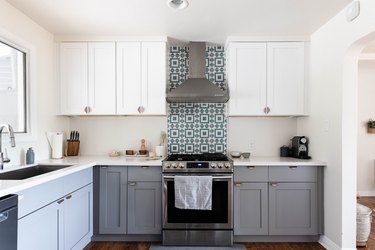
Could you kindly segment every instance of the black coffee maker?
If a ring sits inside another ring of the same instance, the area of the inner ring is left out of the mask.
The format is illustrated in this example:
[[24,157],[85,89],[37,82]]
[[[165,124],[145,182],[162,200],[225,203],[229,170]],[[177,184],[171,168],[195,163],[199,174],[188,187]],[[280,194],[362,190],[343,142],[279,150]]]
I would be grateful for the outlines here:
[[291,139],[292,143],[291,152],[291,157],[302,159],[311,159],[310,155],[309,157],[308,154],[308,138],[304,136],[295,136]]

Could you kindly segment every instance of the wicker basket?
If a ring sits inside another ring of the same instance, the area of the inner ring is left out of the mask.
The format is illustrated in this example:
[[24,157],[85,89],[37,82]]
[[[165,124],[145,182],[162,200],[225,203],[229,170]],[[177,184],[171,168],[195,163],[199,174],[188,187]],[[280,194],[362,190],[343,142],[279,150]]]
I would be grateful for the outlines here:
[[366,246],[368,238],[370,234],[371,230],[372,214],[372,210],[369,208],[363,205],[359,204],[357,204],[357,213],[356,222],[357,226],[356,239],[356,245],[359,246]]

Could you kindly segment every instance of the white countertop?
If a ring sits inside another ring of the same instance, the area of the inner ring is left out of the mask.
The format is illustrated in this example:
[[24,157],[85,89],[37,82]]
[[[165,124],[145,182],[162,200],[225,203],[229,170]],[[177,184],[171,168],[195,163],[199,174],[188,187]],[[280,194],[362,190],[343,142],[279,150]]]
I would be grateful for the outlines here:
[[[162,159],[153,160],[146,157],[130,157],[120,156],[116,157],[102,156],[82,156],[78,157],[66,157],[60,160],[54,160],[50,159],[41,161],[37,164],[66,165],[73,165],[71,166],[48,173],[23,180],[0,180],[0,196],[1,196],[13,193],[59,178],[97,165],[103,165],[144,166],[162,166]],[[250,165],[255,166],[269,166],[273,165],[278,166],[288,166],[292,165],[305,166],[326,166],[326,163],[314,160],[306,160],[284,157],[251,157],[248,159],[238,158],[233,159],[234,166],[246,166]],[[8,168],[5,170],[0,170],[0,173],[33,166],[32,164],[27,166],[19,166]]]
[[[0,196],[18,192],[25,189],[59,178],[97,165],[115,165],[138,166],[161,166],[162,164],[160,159],[154,160],[150,160],[149,158],[141,157],[128,157],[120,156],[116,157],[100,156],[83,156],[79,157],[66,157],[60,160],[54,160],[50,159],[37,162],[38,164],[61,165],[72,165],[72,166],[61,169],[41,175],[29,178],[22,180],[0,180]],[[30,167],[37,164],[32,165],[11,167],[4,170],[0,170],[0,173],[6,172],[19,169]]]
[[246,159],[244,158],[232,158],[234,167],[235,166],[249,166],[247,165],[256,166],[292,166],[326,166],[326,163],[321,161],[317,161],[313,159],[306,160],[288,157],[251,157]]

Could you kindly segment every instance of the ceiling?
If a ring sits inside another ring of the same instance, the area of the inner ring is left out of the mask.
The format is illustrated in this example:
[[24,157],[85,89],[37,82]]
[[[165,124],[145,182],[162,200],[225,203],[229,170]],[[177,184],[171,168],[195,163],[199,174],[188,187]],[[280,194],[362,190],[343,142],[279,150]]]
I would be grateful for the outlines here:
[[177,10],[168,8],[165,0],[6,0],[12,5],[49,31],[56,35],[112,35],[117,36],[121,35],[138,36],[168,36],[180,40],[202,40],[212,42],[224,43],[228,36],[309,36],[332,17],[346,6],[352,0],[189,0],[189,8],[182,10]]

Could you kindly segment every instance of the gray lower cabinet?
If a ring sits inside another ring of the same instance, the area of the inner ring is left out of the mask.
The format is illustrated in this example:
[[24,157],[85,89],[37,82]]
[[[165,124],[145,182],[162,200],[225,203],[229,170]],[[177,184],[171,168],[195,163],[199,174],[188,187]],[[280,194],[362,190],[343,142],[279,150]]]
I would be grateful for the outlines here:
[[82,246],[79,242],[86,237],[91,237],[92,225],[92,183],[46,206],[19,219],[18,224],[18,249],[23,250],[36,249],[40,250],[69,249],[81,249],[86,245],[86,241]]
[[56,202],[54,202],[22,218],[18,222],[18,250],[27,250],[31,249],[46,250],[62,249],[59,245],[59,238],[61,238],[62,227],[61,220],[61,206]]
[[161,219],[162,215],[161,208],[161,182],[129,182],[128,191],[128,234],[161,234]]
[[127,223],[126,219],[127,211],[127,167],[123,166],[100,166],[99,175],[99,234],[126,234],[126,227]]
[[99,166],[99,198],[98,196],[99,218],[98,233],[102,235],[108,234],[115,235],[146,235],[161,234],[161,202],[162,198],[161,193],[161,167],[139,166]]
[[271,183],[269,189],[269,235],[313,235],[318,233],[317,228],[318,218],[317,211],[318,213],[317,204],[317,183]]
[[234,187],[234,235],[268,235],[268,183],[236,183]]
[[259,167],[247,166],[240,166],[235,168],[234,173],[234,235],[241,236],[261,235],[270,236],[280,236],[285,235],[300,236],[317,235],[323,233],[323,221],[322,217],[323,205],[323,169],[317,166],[263,166]]

